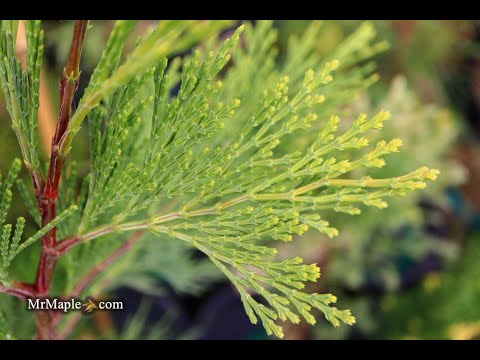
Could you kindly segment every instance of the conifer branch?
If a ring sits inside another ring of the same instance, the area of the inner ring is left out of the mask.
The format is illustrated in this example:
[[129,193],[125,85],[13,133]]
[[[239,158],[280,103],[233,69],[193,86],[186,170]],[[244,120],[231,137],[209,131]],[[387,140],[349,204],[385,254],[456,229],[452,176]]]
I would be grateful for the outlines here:
[[[73,247],[83,242],[88,241],[113,233],[118,233],[139,230],[146,230],[154,226],[177,220],[212,215],[219,215],[225,210],[248,201],[257,201],[261,202],[278,201],[323,204],[338,204],[346,205],[360,202],[380,207],[387,206],[381,201],[376,200],[386,196],[391,196],[399,193],[425,187],[423,180],[435,180],[439,172],[426,168],[420,168],[412,173],[391,179],[376,179],[366,178],[362,180],[345,180],[341,179],[321,180],[284,193],[262,193],[239,196],[230,200],[218,203],[211,207],[190,211],[182,210],[162,215],[155,216],[144,221],[135,221],[122,224],[101,226],[94,230],[85,234],[76,235],[60,241],[54,250],[59,256],[66,253]],[[384,188],[382,192],[374,192],[367,198],[364,194],[354,195],[328,195],[313,197],[302,197],[301,195],[323,186],[362,188]]]
[[[159,266],[159,258],[168,256],[154,246],[173,242],[177,257],[187,261],[192,248],[200,250],[213,270],[218,269],[236,287],[251,323],[261,322],[269,335],[284,336],[279,321],[316,323],[311,309],[316,308],[335,326],[355,323],[351,312],[332,307],[336,296],[305,291],[306,284],[317,281],[321,272],[316,264],[307,264],[299,257],[276,259],[278,241],[288,242],[312,228],[331,238],[340,232],[323,219],[332,211],[356,215],[362,206],[387,207],[386,197],[400,196],[425,187],[427,181],[436,179],[439,171],[422,167],[410,173],[377,178],[358,172],[384,167],[386,155],[397,152],[402,143],[399,139],[381,140],[370,146],[371,133],[383,127],[391,115],[383,110],[370,117],[362,113],[346,128],[339,129],[340,114],[350,101],[376,79],[373,64],[363,61],[383,47],[372,43],[375,31],[367,23],[328,56],[339,60],[319,59],[315,52],[315,41],[319,26],[312,26],[288,52],[280,65],[274,49],[275,32],[270,21],[260,22],[257,27],[247,25],[244,45],[237,46],[244,27],[239,27],[230,38],[219,44],[213,39],[183,59],[170,57],[219,32],[229,22],[183,21],[162,21],[147,35],[139,39],[129,56],[121,63],[123,47],[136,22],[118,20],[75,113],[71,106],[80,75],[79,64],[88,21],[76,21],[69,58],[60,83],[61,105],[46,179],[33,179],[42,227],[36,234],[22,242],[21,237],[26,221],[20,217],[15,224],[3,224],[12,198],[11,187],[21,167],[17,160],[0,188],[0,292],[18,296],[29,294],[35,298],[48,296],[55,267],[60,256],[66,282],[74,285],[71,295],[78,296],[116,261],[136,244],[145,229],[151,232],[151,242],[131,254],[147,260],[132,263],[127,255],[110,270],[142,276],[144,290],[153,287],[144,274]],[[27,70],[22,70],[19,62],[0,59],[0,81],[28,171],[39,171],[36,126],[42,33],[39,22],[27,22]],[[9,268],[13,258],[41,238],[42,248],[35,283],[9,287]],[[77,192],[76,167],[72,164],[71,171],[61,171],[74,139],[88,116],[91,173],[83,179]],[[60,317],[50,312],[36,312],[39,339],[52,339],[67,336],[79,317],[72,316],[57,336]],[[15,22],[1,23],[0,49],[14,60]],[[18,187],[27,204],[32,202],[27,189],[19,182]],[[301,134],[303,139],[293,149],[289,140]],[[253,297],[253,292],[263,297],[263,304]],[[109,286],[122,283],[114,276]],[[99,244],[84,244],[97,238]],[[129,239],[123,235],[134,232]]]
[[12,127],[17,137],[25,165],[31,176],[36,191],[40,192],[43,185],[43,177],[39,167],[37,123],[38,97],[40,70],[43,54],[43,32],[40,27],[40,20],[26,20],[25,29],[26,50],[24,58],[22,48],[18,53],[16,47],[17,34],[20,44],[23,40],[21,32],[17,32],[19,20],[1,20],[0,25],[0,52],[2,56],[0,60],[0,82],[5,98],[7,107],[12,119]]

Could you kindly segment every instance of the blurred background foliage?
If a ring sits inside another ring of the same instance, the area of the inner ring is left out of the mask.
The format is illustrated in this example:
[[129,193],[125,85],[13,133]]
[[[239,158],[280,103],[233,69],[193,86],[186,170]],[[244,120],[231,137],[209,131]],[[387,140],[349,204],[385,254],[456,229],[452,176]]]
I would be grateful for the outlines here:
[[[478,143],[480,132],[480,21],[372,21],[371,22],[378,33],[377,40],[388,42],[389,48],[375,56],[379,80],[342,110],[345,119],[360,112],[373,113],[381,109],[389,109],[394,116],[381,134],[382,138],[400,137],[405,144],[400,153],[389,156],[387,166],[376,171],[375,177],[385,177],[426,164],[443,171],[438,181],[426,191],[390,201],[388,209],[367,208],[359,217],[335,214],[332,222],[341,232],[334,240],[311,233],[282,248],[279,255],[301,252],[306,260],[316,262],[321,266],[323,277],[311,289],[338,294],[340,308],[351,308],[358,320],[356,326],[335,328],[322,320],[313,328],[301,325],[287,327],[286,339],[419,338],[480,339],[480,261],[480,186],[480,152]],[[150,241],[140,251],[141,264],[134,272],[126,271],[121,261],[109,270],[90,292],[101,295],[107,288],[128,303],[127,311],[113,318],[103,312],[92,315],[94,326],[89,326],[90,316],[82,320],[77,336],[85,338],[266,338],[261,328],[250,325],[240,302],[233,289],[210,264],[178,243]],[[58,78],[67,56],[73,25],[72,21],[44,21],[45,42],[44,82],[55,114],[58,107]],[[100,55],[112,25],[111,21],[93,21],[85,42],[79,98]],[[361,21],[322,21],[321,36],[316,40],[318,56],[327,56],[337,44],[361,25]],[[0,96],[0,170],[5,171],[20,154],[3,101]],[[291,37],[303,34],[311,21],[283,20],[274,23],[278,31],[276,43],[281,61]],[[88,173],[88,141],[86,130],[77,140],[71,156],[77,161],[79,175]],[[11,219],[28,214],[24,204],[17,195],[12,206]],[[122,273],[119,282],[109,283],[109,272]],[[136,30],[140,34],[150,23],[142,20]],[[19,320],[22,310],[12,302],[11,307],[17,307]],[[288,146],[296,147],[295,139]]]

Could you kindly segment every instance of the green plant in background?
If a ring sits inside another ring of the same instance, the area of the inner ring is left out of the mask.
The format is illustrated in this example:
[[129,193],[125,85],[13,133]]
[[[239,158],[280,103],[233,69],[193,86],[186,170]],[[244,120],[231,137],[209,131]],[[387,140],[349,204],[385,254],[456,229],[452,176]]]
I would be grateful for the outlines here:
[[[466,55],[478,53],[478,46],[471,38],[474,32],[475,22],[466,20],[377,20],[371,23],[377,32],[390,44],[391,50],[382,54],[378,60],[381,71],[384,86],[372,90],[374,95],[381,97],[380,93],[388,88],[388,84],[399,74],[404,74],[418,92],[421,99],[436,100],[446,100],[443,96],[445,92],[451,93],[452,97],[460,97],[465,95],[464,87],[450,82],[452,75],[462,77],[466,74],[455,74],[457,69],[464,69],[458,65]],[[363,22],[359,20],[324,20],[322,26],[323,30],[318,39],[316,50],[320,55],[326,55],[336,47],[342,40],[356,29]],[[302,34],[309,26],[312,20],[280,20],[279,43],[282,49],[286,49],[288,41],[292,34]],[[457,85],[451,88],[441,84],[446,81],[451,85]],[[431,42],[432,37],[437,37],[436,43]]]
[[[338,249],[333,255],[329,268],[333,273],[331,279],[337,283],[343,283],[351,289],[357,289],[366,284],[367,279],[382,283],[388,289],[393,290],[398,287],[399,275],[395,265],[394,256],[404,255],[417,259],[432,251],[454,256],[451,245],[431,238],[422,231],[424,217],[419,205],[422,196],[430,196],[437,205],[445,205],[446,201],[443,191],[447,185],[456,185],[462,182],[465,176],[465,170],[459,164],[448,158],[449,152],[458,136],[458,129],[452,116],[447,110],[434,105],[422,104],[407,86],[405,78],[399,76],[393,80],[389,92],[379,106],[375,106],[365,97],[352,105],[353,111],[373,111],[377,108],[390,108],[398,117],[383,128],[385,134],[399,137],[405,142],[403,154],[395,154],[390,157],[386,166],[373,171],[372,176],[379,177],[389,177],[397,171],[403,171],[413,164],[431,164],[442,171],[442,178],[424,193],[413,193],[408,196],[391,201],[389,207],[380,214],[373,209],[366,212],[362,218],[340,216],[335,220],[343,226],[342,233],[332,246]],[[365,172],[361,169],[351,174],[355,177],[366,176]],[[403,226],[408,226],[403,235],[394,233]]]
[[[371,112],[383,108],[388,108],[397,116],[385,126],[382,135],[399,136],[405,143],[404,152],[390,156],[386,166],[371,172],[374,177],[389,177],[392,173],[416,163],[428,163],[442,170],[441,182],[437,182],[424,193],[413,193],[408,196],[391,201],[388,208],[379,213],[377,209],[368,209],[362,217],[335,216],[332,225],[341,226],[342,231],[335,242],[327,241],[313,234],[307,234],[295,251],[299,251],[312,261],[319,261],[329,275],[320,288],[339,294],[343,305],[349,307],[357,315],[358,325],[363,334],[373,334],[376,328],[375,296],[369,293],[357,294],[371,285],[389,290],[398,290],[400,274],[406,265],[428,253],[434,252],[451,259],[458,253],[453,244],[433,238],[422,230],[424,218],[418,204],[422,196],[428,196],[437,204],[445,205],[445,197],[442,191],[447,185],[457,185],[463,181],[465,170],[449,157],[461,127],[448,111],[433,104],[424,104],[419,96],[407,87],[406,80],[400,76],[395,76],[388,87],[385,79],[381,85],[376,84],[369,93],[365,92],[344,109],[344,116],[352,118],[357,111]],[[424,56],[418,56],[426,48],[416,46],[425,38],[424,34],[430,29],[438,27],[438,23],[426,21],[418,23],[416,36],[411,39],[417,44],[414,48],[398,45],[399,39],[395,38],[388,22],[378,21],[375,25],[396,50],[381,56],[382,74],[389,78],[398,71],[416,71],[431,74],[435,81],[439,81],[432,64],[437,65],[445,56],[444,45],[453,43],[452,38],[459,35],[450,29],[440,29],[448,35],[442,38],[442,46]],[[327,21],[324,27],[325,32],[317,43],[317,52],[323,54],[330,52],[349,33],[358,25],[359,21]],[[291,32],[300,33],[308,27],[308,22],[298,21],[283,21],[280,35],[281,43],[286,44],[285,36]],[[332,331],[320,323],[315,334],[321,338],[343,338],[348,336],[349,328],[343,331]],[[407,48],[408,56],[399,60],[398,50]],[[361,168],[350,175],[356,177],[366,175]],[[357,292],[356,296],[349,296],[345,289]],[[459,42],[458,47],[462,52],[465,45]],[[352,155],[344,152],[345,159]],[[416,60],[421,60],[419,64],[412,64]],[[286,252],[293,251],[287,247]]]
[[[447,273],[430,273],[424,280],[422,284],[412,289],[402,297],[389,295],[381,302],[382,316],[377,332],[379,337],[390,339],[403,338],[436,339],[460,339],[467,340],[480,338],[480,311],[477,305],[480,292],[480,287],[475,280],[480,274],[480,268],[478,264],[478,257],[480,253],[480,243],[478,235],[468,235],[465,241],[465,245],[462,251],[462,261],[455,263]],[[408,317],[403,316],[407,311],[412,315]]]
[[[354,310],[357,315],[359,327],[364,334],[372,334],[376,329],[375,297],[364,290],[373,286],[391,291],[399,290],[400,280],[403,271],[408,264],[420,260],[430,253],[435,253],[447,260],[455,259],[458,252],[454,243],[436,238],[424,231],[424,216],[418,204],[423,196],[428,196],[438,205],[446,207],[446,199],[443,191],[446,186],[460,184],[465,176],[465,169],[447,156],[458,134],[458,129],[452,116],[448,111],[437,106],[421,104],[413,92],[408,89],[405,78],[399,76],[395,78],[385,99],[378,105],[372,105],[370,100],[364,95],[351,104],[351,111],[373,111],[377,108],[388,108],[399,117],[389,122],[384,126],[384,133],[397,136],[405,140],[404,151],[400,154],[393,154],[385,166],[371,172],[374,177],[386,177],[413,164],[429,163],[442,170],[441,180],[437,182],[424,193],[412,193],[407,196],[392,200],[387,208],[380,214],[377,209],[367,209],[361,217],[336,216],[331,225],[341,226],[342,230],[334,242],[325,241],[314,234],[304,236],[301,253],[307,255],[312,253],[312,249],[317,249],[316,253],[326,259],[323,265],[329,275],[325,280],[325,287],[339,295],[345,305]],[[336,338],[349,336],[347,332],[333,332],[319,323],[316,333],[321,338],[331,337]],[[352,178],[366,175],[362,169],[351,173]],[[356,291],[357,295],[351,296],[347,292]]]
[[[374,29],[367,23],[324,58],[316,55],[314,46],[319,27],[314,22],[301,39],[294,39],[282,64],[277,67],[273,41],[276,33],[269,22],[259,22],[256,27],[246,23],[245,47],[237,46],[244,24],[223,44],[212,40],[229,22],[164,21],[143,37],[120,65],[123,45],[135,23],[117,20],[98,64],[75,112],[70,105],[80,78],[79,62],[88,22],[76,21],[69,58],[61,80],[61,107],[47,172],[38,159],[35,116],[38,103],[39,66],[42,56],[42,33],[39,21],[27,21],[27,70],[23,70],[13,52],[17,21],[1,21],[0,49],[3,56],[0,68],[2,88],[27,168],[34,182],[35,200],[21,183],[20,189],[27,202],[39,204],[32,214],[42,228],[29,239],[21,241],[24,220],[19,219],[12,235],[12,225],[3,224],[12,196],[11,187],[21,166],[17,160],[3,183],[0,201],[2,292],[22,299],[49,296],[72,296],[91,295],[90,290],[103,291],[102,279],[110,284],[121,283],[125,274],[138,280],[155,267],[155,258],[144,252],[152,242],[174,241],[199,250],[234,284],[252,323],[262,322],[268,335],[284,336],[279,321],[316,323],[312,308],[318,309],[334,326],[356,322],[349,310],[340,310],[330,305],[336,301],[336,296],[305,291],[306,282],[316,282],[321,270],[314,264],[304,264],[300,257],[278,258],[275,243],[286,242],[312,228],[331,238],[339,233],[322,216],[332,210],[353,215],[360,213],[359,206],[387,207],[386,198],[426,187],[425,180],[435,180],[439,171],[423,167],[386,178],[347,176],[355,170],[383,168],[385,155],[397,152],[402,142],[396,138],[371,142],[372,132],[381,129],[390,116],[384,109],[371,116],[361,113],[348,128],[338,132],[341,110],[376,78],[373,64],[367,60],[385,46],[374,42]],[[38,338],[51,339],[67,336],[79,315],[35,312],[36,321],[17,321],[22,315],[17,301],[2,294],[1,303],[9,329],[17,338],[32,336],[36,325]],[[91,172],[85,179],[77,179],[75,170],[62,171],[80,127],[88,118]],[[202,41],[205,45],[183,60],[166,60]],[[31,266],[38,254],[33,246],[41,239],[41,253],[37,270]],[[173,90],[178,82],[181,86],[176,94]]]

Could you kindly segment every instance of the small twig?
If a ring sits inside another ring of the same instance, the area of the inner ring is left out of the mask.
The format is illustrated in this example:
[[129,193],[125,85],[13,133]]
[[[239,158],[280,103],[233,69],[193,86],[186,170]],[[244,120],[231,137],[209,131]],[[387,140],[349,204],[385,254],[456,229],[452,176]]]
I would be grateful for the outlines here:
[[[75,298],[81,295],[81,294],[92,282],[96,277],[110,265],[117,260],[137,243],[143,234],[143,231],[137,231],[124,243],[120,247],[94,267],[75,285],[73,290],[67,298]],[[60,333],[59,332],[58,338],[63,339],[69,335],[82,316],[79,313],[72,316],[65,325]]]
[[58,334],[58,339],[64,339],[69,336],[77,324],[82,318],[82,313],[77,312],[70,317],[66,323],[63,328]]
[[82,318],[82,314],[80,313],[76,313],[72,315],[63,328],[62,331],[59,332],[58,337],[60,339],[65,339],[73,330],[77,324]]
[[71,297],[78,297],[91,283],[97,276],[120,257],[133,247],[136,243],[141,237],[144,231],[137,231],[124,243],[116,250],[112,254],[108,256],[98,264],[91,269],[84,278],[79,281],[75,286],[70,296]]
[[2,285],[0,285],[0,293],[3,293],[11,295],[23,300],[33,297],[33,293],[27,289],[6,287]]
[[[71,248],[84,242],[92,240],[101,236],[116,232],[122,232],[140,230],[146,230],[151,226],[187,217],[194,217],[208,215],[213,215],[218,213],[219,209],[225,209],[252,199],[245,194],[230,200],[219,203],[211,207],[188,212],[186,211],[179,211],[155,217],[154,219],[148,219],[145,221],[135,221],[117,225],[109,225],[101,226],[88,233],[80,235],[75,235],[64,239],[58,242],[54,248],[53,247],[56,256],[60,256],[68,252]],[[257,194],[256,198],[261,201],[265,199],[261,198],[263,194]]]

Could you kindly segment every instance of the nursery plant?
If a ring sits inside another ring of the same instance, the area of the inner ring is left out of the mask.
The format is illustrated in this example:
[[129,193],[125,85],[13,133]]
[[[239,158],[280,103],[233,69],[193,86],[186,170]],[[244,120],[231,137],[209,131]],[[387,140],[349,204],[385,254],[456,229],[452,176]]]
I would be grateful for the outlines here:
[[[386,198],[425,188],[427,180],[435,180],[440,171],[423,166],[384,179],[370,176],[348,177],[354,171],[384,167],[386,155],[397,152],[403,141],[397,138],[369,141],[391,116],[385,109],[371,115],[360,113],[348,128],[338,130],[344,105],[363,92],[376,77],[370,57],[385,47],[374,40],[372,25],[364,24],[325,58],[317,56],[314,45],[319,26],[315,23],[299,38],[293,38],[283,62],[277,67],[270,21],[241,25],[225,40],[220,40],[232,21],[164,20],[137,40],[129,54],[122,54],[125,43],[134,28],[135,21],[116,21],[104,50],[76,108],[71,105],[81,79],[81,49],[89,27],[87,20],[76,20],[67,63],[60,77],[60,103],[57,125],[48,161],[43,162],[39,152],[37,126],[39,76],[43,53],[43,33],[40,21],[26,21],[26,66],[14,55],[18,22],[2,20],[0,28],[0,82],[23,159],[15,160],[0,186],[0,307],[0,333],[6,338],[58,339],[69,336],[82,312],[27,311],[25,302],[46,298],[65,299],[106,295],[107,287],[137,278],[145,279],[154,266],[159,244],[184,243],[177,263],[169,264],[170,271],[193,260],[186,248],[197,249],[230,280],[237,291],[252,324],[260,322],[268,334],[283,337],[282,322],[315,324],[314,308],[335,326],[356,323],[350,311],[335,308],[335,295],[308,292],[304,285],[321,277],[318,265],[304,263],[301,258],[277,256],[278,243],[287,242],[311,228],[330,238],[339,233],[323,216],[331,211],[359,215],[363,206],[387,207]],[[86,126],[90,145],[90,173],[80,179],[68,155]],[[14,225],[5,223],[14,192],[23,197],[39,230],[30,236],[23,236],[26,220],[20,217]],[[32,183],[18,182],[16,191],[13,186],[23,163]],[[179,56],[193,48],[192,54]]]

